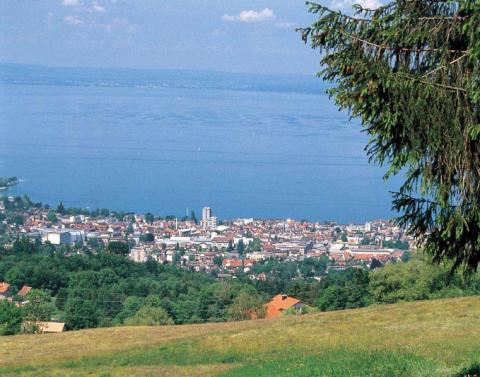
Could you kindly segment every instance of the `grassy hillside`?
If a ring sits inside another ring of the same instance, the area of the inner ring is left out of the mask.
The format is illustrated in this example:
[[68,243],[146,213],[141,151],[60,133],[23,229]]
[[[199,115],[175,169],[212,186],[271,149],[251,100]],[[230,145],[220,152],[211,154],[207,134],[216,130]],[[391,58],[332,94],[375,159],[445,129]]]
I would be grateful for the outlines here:
[[48,335],[30,335],[0,338],[0,376],[181,376],[313,376],[453,376],[463,368],[480,361],[480,297],[396,304],[362,309],[290,317],[267,321],[253,321],[230,323],[158,327],[124,327],[90,330]]

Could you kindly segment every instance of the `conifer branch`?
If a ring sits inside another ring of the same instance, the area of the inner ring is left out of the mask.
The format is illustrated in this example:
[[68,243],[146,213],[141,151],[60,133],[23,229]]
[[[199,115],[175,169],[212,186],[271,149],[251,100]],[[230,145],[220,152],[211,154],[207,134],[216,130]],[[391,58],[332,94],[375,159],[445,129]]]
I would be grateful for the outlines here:
[[428,72],[424,75],[421,77],[423,78],[427,77],[440,70],[447,68],[447,66],[454,64],[461,60],[467,56],[468,56],[468,50],[466,53],[450,62],[446,65],[438,67]]
[[377,48],[381,50],[386,50],[404,52],[414,52],[418,53],[427,52],[441,52],[458,53],[462,53],[466,54],[469,50],[456,50],[448,49],[426,48],[420,48],[422,49],[414,48],[406,48],[402,47],[402,48],[384,45],[380,45],[376,43],[363,39],[357,36],[351,34],[342,29],[339,29],[340,32],[345,35],[352,39],[367,45]]

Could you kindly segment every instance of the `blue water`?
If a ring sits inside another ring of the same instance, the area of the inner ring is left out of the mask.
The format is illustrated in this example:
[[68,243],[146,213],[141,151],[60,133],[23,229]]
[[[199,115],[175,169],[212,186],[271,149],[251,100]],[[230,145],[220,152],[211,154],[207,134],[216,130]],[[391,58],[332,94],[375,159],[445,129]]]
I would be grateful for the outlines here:
[[28,193],[33,200],[53,204],[61,200],[68,206],[115,209],[160,214],[184,215],[188,206],[199,214],[202,206],[210,206],[220,218],[250,217],[350,221],[358,222],[392,216],[389,190],[395,190],[399,183],[394,180],[386,183],[382,180],[384,169],[368,163],[364,150],[367,140],[358,121],[349,122],[347,114],[339,112],[324,93],[326,87],[318,78],[302,76],[263,76],[200,72],[67,69],[0,65],[0,176],[17,176],[24,181],[10,192]]

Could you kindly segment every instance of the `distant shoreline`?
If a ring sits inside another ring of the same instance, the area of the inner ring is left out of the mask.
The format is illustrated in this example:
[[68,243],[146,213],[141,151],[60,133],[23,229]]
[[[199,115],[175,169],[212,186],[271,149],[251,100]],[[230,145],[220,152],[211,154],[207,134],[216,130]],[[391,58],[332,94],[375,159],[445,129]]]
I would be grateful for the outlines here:
[[8,187],[14,186],[18,184],[19,182],[18,178],[16,177],[10,177],[6,178],[0,177],[0,190],[3,191],[8,189]]

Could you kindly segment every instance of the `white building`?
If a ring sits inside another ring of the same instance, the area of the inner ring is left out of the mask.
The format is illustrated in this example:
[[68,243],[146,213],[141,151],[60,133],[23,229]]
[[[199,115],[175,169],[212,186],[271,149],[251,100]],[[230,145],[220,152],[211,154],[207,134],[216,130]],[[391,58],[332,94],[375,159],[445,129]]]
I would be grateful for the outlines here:
[[366,222],[365,225],[365,232],[370,232],[371,230],[371,224],[370,222]]
[[48,231],[44,233],[43,234],[42,238],[42,242],[49,242],[54,245],[72,244],[71,237],[71,235],[69,231],[61,230],[57,230],[59,231]]
[[212,212],[210,207],[204,207],[202,210],[202,220],[207,220],[212,216]]
[[210,207],[204,207],[202,210],[202,215],[201,226],[204,228],[216,228],[217,226],[217,217],[212,216],[212,211]]
[[73,244],[77,242],[85,242],[85,233],[83,230],[67,229],[60,229],[56,230],[50,229],[41,229],[42,237],[42,242],[49,242],[54,245]]

